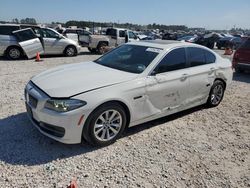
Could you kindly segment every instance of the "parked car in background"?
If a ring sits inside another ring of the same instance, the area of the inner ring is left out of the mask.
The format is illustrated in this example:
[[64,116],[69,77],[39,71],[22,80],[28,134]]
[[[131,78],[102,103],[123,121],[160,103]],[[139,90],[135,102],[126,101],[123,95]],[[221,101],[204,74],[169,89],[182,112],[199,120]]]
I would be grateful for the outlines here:
[[229,47],[233,49],[237,49],[241,44],[242,43],[242,39],[239,37],[224,37],[217,41],[216,45],[218,49],[226,48]]
[[244,72],[246,70],[250,71],[250,38],[244,38],[243,41],[244,41],[240,47],[236,50],[234,54],[232,63],[233,67],[234,68],[236,72]]
[[193,35],[189,36],[184,36],[177,39],[179,41],[183,41],[187,42],[194,43],[197,41],[198,37],[199,36]]
[[102,54],[106,51],[105,48],[108,47],[114,48],[126,42],[130,42],[132,41],[139,40],[135,33],[133,31],[125,29],[117,28],[108,28],[106,31],[106,35],[90,35],[89,38],[89,43],[88,48],[90,52],[97,52],[101,54]]
[[67,28],[61,33],[68,38],[73,40],[77,42],[82,46],[85,47],[89,45],[89,36],[93,34],[92,33],[83,29],[79,28],[74,29],[70,28]]
[[150,42],[132,42],[121,45],[115,49],[92,62],[88,62],[66,65],[43,72],[32,78],[25,87],[25,97],[28,116],[32,122],[40,132],[49,137],[64,143],[72,144],[79,143],[84,139],[93,145],[104,146],[113,143],[122,133],[126,127],[136,125],[162,117],[200,105],[205,104],[211,107],[215,107],[222,101],[225,90],[232,80],[232,73],[231,62],[205,47],[198,45],[184,42],[155,40]]
[[178,39],[178,35],[175,33],[164,33],[162,37],[162,40],[177,40]]
[[49,28],[41,28],[37,26],[28,25],[8,24],[0,24],[0,56],[6,56],[10,59],[16,60],[21,58],[24,56],[31,58],[35,57],[37,52],[44,54],[63,54],[66,56],[74,56],[78,54],[80,47],[76,42],[65,37],[54,30]]

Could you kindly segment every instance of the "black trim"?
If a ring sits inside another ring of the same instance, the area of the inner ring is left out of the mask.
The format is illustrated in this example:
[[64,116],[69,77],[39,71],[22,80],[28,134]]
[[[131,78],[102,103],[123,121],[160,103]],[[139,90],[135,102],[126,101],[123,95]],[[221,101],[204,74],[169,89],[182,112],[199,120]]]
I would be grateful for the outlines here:
[[57,126],[49,124],[42,122],[40,122],[36,121],[32,116],[32,121],[44,132],[53,136],[61,138],[65,135],[65,129],[62,127]]
[[133,98],[135,99],[134,100],[142,98],[142,96],[137,96]]

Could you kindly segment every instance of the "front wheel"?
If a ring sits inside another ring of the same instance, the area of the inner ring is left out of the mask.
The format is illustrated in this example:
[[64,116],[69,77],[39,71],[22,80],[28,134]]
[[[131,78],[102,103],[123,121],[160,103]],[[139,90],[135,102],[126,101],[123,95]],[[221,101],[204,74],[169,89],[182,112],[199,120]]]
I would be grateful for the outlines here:
[[225,89],[225,85],[222,81],[218,80],[216,80],[211,88],[209,96],[207,101],[207,105],[210,107],[214,107],[219,105],[223,98]]
[[93,113],[90,118],[89,124],[86,125],[85,130],[84,130],[87,135],[85,139],[91,144],[95,146],[105,146],[115,142],[116,139],[120,137],[120,136],[124,130],[127,121],[125,111],[123,107],[118,104],[114,103],[104,105],[100,107],[95,111]]
[[64,54],[66,57],[70,57],[78,55],[77,54],[77,52],[76,47],[72,46],[68,46],[68,48],[67,46],[64,52]]

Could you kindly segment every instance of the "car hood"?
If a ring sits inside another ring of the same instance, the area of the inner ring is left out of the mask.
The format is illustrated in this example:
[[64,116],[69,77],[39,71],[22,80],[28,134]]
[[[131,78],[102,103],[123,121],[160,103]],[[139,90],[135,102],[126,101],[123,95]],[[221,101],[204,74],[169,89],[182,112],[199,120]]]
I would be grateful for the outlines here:
[[36,76],[34,76],[31,80],[36,86],[42,90],[51,97],[61,98],[65,98],[77,95],[88,91],[97,89],[128,81],[133,79],[137,77],[137,74],[129,73],[122,71],[103,66],[93,62],[83,62],[85,63],[80,63],[61,66],[51,69],[41,73]]

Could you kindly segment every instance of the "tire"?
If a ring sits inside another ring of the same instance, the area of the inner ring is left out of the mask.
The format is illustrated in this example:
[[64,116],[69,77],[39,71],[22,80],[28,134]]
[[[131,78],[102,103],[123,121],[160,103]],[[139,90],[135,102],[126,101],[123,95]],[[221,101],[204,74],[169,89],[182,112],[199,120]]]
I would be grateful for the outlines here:
[[218,49],[221,50],[221,46],[217,46]]
[[104,54],[105,53],[105,49],[107,46],[108,45],[104,42],[100,42],[98,45],[97,50],[99,54]]
[[89,48],[88,46],[88,50],[92,53],[96,53],[96,49],[92,48]]
[[11,47],[9,47],[6,52],[6,55],[8,59],[15,60],[21,59],[21,58],[23,55],[22,51],[19,47],[13,46]]
[[216,80],[211,88],[207,102],[207,106],[210,107],[215,107],[219,105],[223,98],[225,89],[225,84],[221,81],[220,80]]
[[67,57],[72,57],[77,55],[77,51],[75,46],[67,46],[64,51],[64,55]]
[[84,127],[83,133],[84,137],[85,140],[90,144],[96,146],[101,146],[101,147],[109,145],[114,142],[120,137],[123,132],[127,122],[126,114],[124,108],[120,105],[117,103],[109,103],[111,104],[106,104],[101,106],[94,111],[90,116],[89,120]]

